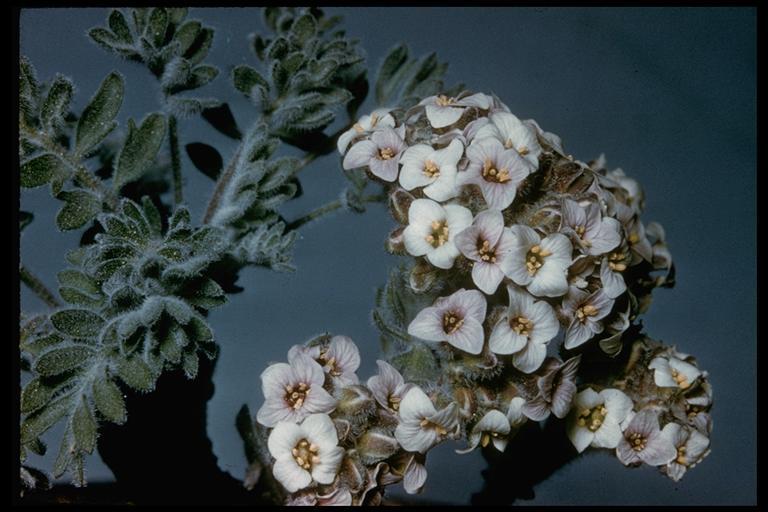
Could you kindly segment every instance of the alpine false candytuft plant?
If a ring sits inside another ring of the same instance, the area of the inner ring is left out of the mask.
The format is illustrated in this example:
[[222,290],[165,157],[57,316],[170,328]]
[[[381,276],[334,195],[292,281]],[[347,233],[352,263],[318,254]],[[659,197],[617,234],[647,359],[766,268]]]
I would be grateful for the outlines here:
[[[373,88],[378,109],[357,118],[369,88],[364,54],[356,43],[318,8],[265,8],[263,14],[268,33],[249,37],[255,62],[229,68],[233,94],[243,94],[253,107],[250,127],[241,130],[225,100],[189,94],[217,79],[220,69],[206,62],[216,32],[181,8],[112,9],[105,25],[87,33],[100,47],[149,71],[159,89],[157,110],[119,129],[117,120],[129,85],[119,72],[109,72],[82,111],[71,111],[75,85],[62,74],[41,82],[28,59],[20,58],[19,101],[20,185],[28,189],[46,185],[62,205],[55,222],[59,230],[83,230],[79,246],[69,251],[54,294],[22,264],[19,277],[51,309],[41,314],[21,314],[20,345],[25,384],[21,394],[22,481],[27,489],[47,486],[47,475],[25,463],[27,453],[45,453],[43,437],[55,424],[64,424],[52,473],[55,478],[69,470],[75,485],[85,485],[85,457],[96,449],[102,421],[121,425],[131,420],[126,392],[151,393],[162,375],[178,369],[189,379],[197,377],[203,358],[215,361],[220,345],[207,318],[237,287],[238,271],[250,265],[290,272],[299,227],[337,209],[364,213],[367,202],[386,202],[397,225],[385,240],[388,252],[406,257],[377,294],[372,316],[384,348],[377,373],[363,382],[356,376],[362,356],[350,337],[325,334],[289,349],[286,362],[273,363],[260,374],[264,401],[254,417],[244,405],[236,420],[250,466],[244,484],[259,500],[292,505],[373,505],[383,503],[386,486],[402,482],[407,493],[419,493],[427,481],[427,452],[445,440],[463,440],[458,455],[480,448],[491,463],[486,480],[509,480],[500,457],[517,457],[515,437],[526,429],[550,432],[566,441],[561,462],[589,448],[611,449],[625,466],[652,465],[676,481],[710,452],[712,388],[693,357],[645,336],[638,317],[648,309],[654,288],[674,286],[674,268],[661,225],[640,220],[645,200],[639,184],[619,169],[607,170],[603,157],[585,164],[564,151],[561,138],[515,116],[498,97],[443,84],[446,67],[434,54],[414,59],[404,45],[395,48],[383,59]],[[192,141],[182,145],[194,167],[213,181],[211,197],[198,222],[184,202],[180,125],[198,115],[237,144],[229,159],[208,143]],[[301,194],[300,170],[336,149],[348,186],[332,201],[293,220],[285,219],[279,208]],[[20,212],[21,231],[35,218],[32,212]],[[326,133],[343,113],[339,130]]]

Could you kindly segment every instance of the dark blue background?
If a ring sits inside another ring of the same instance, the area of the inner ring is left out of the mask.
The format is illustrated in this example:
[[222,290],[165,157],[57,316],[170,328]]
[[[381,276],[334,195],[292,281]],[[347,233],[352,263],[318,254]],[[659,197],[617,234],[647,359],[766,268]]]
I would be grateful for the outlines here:
[[[715,394],[712,454],[677,485],[649,467],[627,470],[608,452],[590,452],[535,488],[534,504],[754,504],[756,499],[756,228],[756,11],[748,8],[327,8],[329,14],[344,14],[347,33],[360,39],[372,70],[395,43],[405,41],[417,55],[433,51],[449,62],[448,83],[462,81],[475,91],[494,92],[521,118],[535,118],[543,128],[561,135],[567,150],[583,161],[605,153],[610,167],[621,167],[646,189],[645,223],[655,219],[663,224],[678,271],[674,290],[658,290],[645,322],[649,334],[697,356],[701,367],[709,371]],[[394,223],[380,205],[361,216],[342,213],[304,228],[294,256],[299,272],[289,275],[249,268],[240,275],[245,291],[210,317],[222,349],[215,376],[216,393],[209,405],[209,431],[221,466],[240,479],[246,462],[232,421],[242,402],[256,410],[262,402],[258,376],[270,361],[283,360],[288,347],[324,330],[348,334],[360,345],[364,360],[358,375],[364,378],[373,373],[378,352],[377,332],[368,319],[376,287],[383,284],[396,259],[383,252],[383,240]],[[108,55],[87,40],[86,29],[105,22],[108,9],[23,9],[21,16],[21,51],[31,59],[42,80],[61,72],[73,78],[78,88],[73,107],[80,110],[109,70],[118,69],[125,75],[127,93],[119,119],[122,124],[157,108],[158,85],[145,69]],[[226,98],[243,128],[254,120],[254,110],[225,78],[233,65],[256,62],[247,48],[246,34],[264,30],[258,9],[192,9],[191,15],[218,29],[208,61],[222,67],[222,75],[198,95]],[[57,206],[44,189],[22,192],[22,209],[34,211],[36,218],[21,239],[22,260],[51,287],[64,264],[63,251],[76,246],[80,233],[57,233],[52,227]],[[482,486],[480,454],[453,455],[457,443],[446,443],[429,453],[429,477],[424,497],[464,504]],[[337,155],[331,155],[302,171],[305,195],[283,209],[290,219],[334,198],[344,184]],[[185,198],[199,221],[213,185],[184,158]],[[235,149],[233,143],[198,119],[180,123],[181,144],[200,140],[217,147],[227,159]],[[87,466],[92,481],[112,478],[96,455]],[[22,310],[42,310],[42,303],[22,287]],[[360,112],[375,108],[369,100]],[[34,460],[48,468],[51,461]]]

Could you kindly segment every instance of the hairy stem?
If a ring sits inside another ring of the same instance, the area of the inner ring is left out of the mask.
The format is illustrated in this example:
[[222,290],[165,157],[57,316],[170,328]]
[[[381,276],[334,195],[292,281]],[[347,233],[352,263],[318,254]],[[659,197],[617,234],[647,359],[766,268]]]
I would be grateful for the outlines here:
[[[310,222],[320,218],[341,208],[342,204],[341,200],[335,200],[324,205],[287,224],[286,231],[294,230]],[[385,197],[383,194],[376,194],[363,197],[363,202],[366,203],[382,201]]]
[[223,194],[227,186],[234,175],[236,168],[237,162],[240,158],[240,154],[243,148],[243,144],[241,143],[228,165],[217,181],[215,188],[207,207],[205,213],[203,220],[203,224],[208,224],[217,210]]
[[183,202],[183,190],[180,158],[178,137],[177,120],[174,115],[170,115],[168,122],[168,133],[171,157],[171,161],[173,174],[174,201],[177,206]]
[[50,290],[43,284],[43,282],[22,265],[20,268],[20,278],[23,283],[51,308],[59,308],[61,305]]

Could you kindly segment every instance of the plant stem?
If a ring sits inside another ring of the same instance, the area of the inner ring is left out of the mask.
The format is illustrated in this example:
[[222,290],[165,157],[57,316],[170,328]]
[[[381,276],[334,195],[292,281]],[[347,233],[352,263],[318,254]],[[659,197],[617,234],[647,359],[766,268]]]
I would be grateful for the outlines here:
[[51,291],[49,291],[39,278],[38,278],[22,265],[20,268],[20,278],[23,283],[51,308],[59,308],[61,305]]
[[217,181],[215,188],[208,205],[203,220],[203,224],[207,224],[210,222],[218,207],[225,189],[234,175],[237,164],[243,147],[243,143],[241,143],[228,165]]
[[183,190],[180,158],[178,138],[177,120],[174,115],[170,115],[168,122],[168,133],[171,157],[171,161],[173,174],[174,201],[177,206],[183,202]]
[[[286,231],[294,230],[312,221],[320,218],[328,214],[341,208],[342,204],[340,200],[335,200],[324,205],[287,224]],[[385,196],[382,194],[376,194],[363,197],[363,203],[377,202],[383,200]]]

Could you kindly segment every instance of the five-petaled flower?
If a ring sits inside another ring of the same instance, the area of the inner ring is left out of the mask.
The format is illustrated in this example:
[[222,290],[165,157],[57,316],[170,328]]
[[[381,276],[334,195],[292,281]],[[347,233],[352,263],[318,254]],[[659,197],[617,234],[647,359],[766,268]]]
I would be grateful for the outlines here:
[[631,399],[622,392],[616,389],[605,389],[598,393],[590,388],[586,388],[574,397],[572,410],[568,417],[567,432],[569,438],[579,453],[583,452],[588,446],[603,448],[616,448],[622,438],[622,424],[625,423],[632,410],[633,404]]
[[395,437],[400,445],[407,451],[424,453],[447,436],[455,434],[459,426],[458,419],[458,406],[454,401],[438,412],[430,399],[418,386],[413,386],[405,395],[400,404],[399,413],[399,423],[395,431]]
[[359,350],[351,338],[341,335],[335,335],[329,341],[323,344],[307,347],[300,345],[296,345],[289,350],[288,355],[289,360],[298,352],[302,352],[316,360],[330,377],[335,387],[341,387],[358,383],[358,378],[355,373],[360,364],[360,355]]
[[602,216],[600,206],[595,203],[590,203],[584,208],[576,202],[566,198],[562,204],[562,214],[560,231],[569,235],[576,244],[585,253],[591,255],[601,255],[617,247],[621,241],[621,224],[614,218]]
[[377,364],[379,369],[379,374],[368,378],[367,385],[375,399],[381,406],[390,411],[395,413],[399,410],[400,404],[403,398],[413,385],[409,383],[405,383],[401,374],[387,362],[381,360],[377,360]]
[[470,107],[474,107],[483,110],[489,109],[492,101],[490,97],[482,93],[478,93],[467,96],[451,97],[442,94],[428,97],[421,101],[419,105],[425,106],[426,115],[428,120],[433,128],[443,128],[451,125],[457,122],[461,117],[466,109]]
[[513,149],[527,161],[533,172],[538,168],[538,158],[542,151],[535,130],[525,124],[513,114],[509,112],[499,111],[488,116],[489,122],[478,129],[474,134],[476,140],[492,137],[500,141],[506,149]]
[[490,137],[482,139],[477,139],[467,148],[466,153],[469,163],[465,171],[459,174],[459,182],[464,185],[473,184],[479,187],[485,200],[489,207],[502,210],[508,207],[515,199],[518,186],[528,175],[531,169],[530,164],[513,149],[506,149],[500,141],[495,138]]
[[601,288],[590,294],[576,288],[571,288],[563,301],[562,310],[563,314],[571,318],[570,325],[566,328],[564,345],[566,349],[576,348],[590,339],[596,334],[600,333],[605,329],[601,320],[609,314],[614,304],[614,300],[609,298]]
[[337,143],[337,148],[340,154],[344,154],[349,146],[350,142],[359,137],[363,137],[378,129],[391,128],[395,128],[395,121],[388,109],[377,109],[369,115],[364,115],[348,130],[339,136]]
[[659,425],[658,412],[651,407],[647,407],[634,415],[625,429],[616,449],[617,456],[624,465],[635,465],[644,462],[649,465],[658,466],[665,465],[676,458],[677,452],[670,437],[662,435]]
[[486,300],[482,293],[476,290],[469,290],[461,289],[447,297],[441,297],[436,300],[433,305],[420,311],[408,327],[408,334],[430,341],[444,341],[461,350],[473,354],[481,353],[484,342],[484,336],[482,324],[485,318],[487,305]]
[[544,301],[536,301],[529,293],[515,285],[508,285],[509,305],[506,314],[502,316],[492,330],[489,340],[489,349],[496,354],[513,354],[513,364],[516,368],[525,373],[530,373],[539,368],[546,356],[547,343],[557,335],[559,327],[555,312],[551,306]]
[[405,150],[406,145],[402,138],[404,131],[391,128],[383,128],[374,132],[369,139],[365,139],[358,142],[351,147],[344,158],[342,165],[344,169],[353,169],[367,166],[374,175],[385,181],[390,182],[397,181],[400,155]]
[[572,261],[571,257],[572,247],[570,242],[565,235],[558,233],[551,234],[542,239],[534,229],[524,225],[514,225],[509,228],[514,238],[512,245],[512,259],[509,266],[507,275],[518,285],[526,287],[531,294],[540,297],[557,297],[563,295],[568,291],[567,270]]
[[280,421],[298,422],[313,413],[329,413],[336,407],[336,401],[323,387],[325,375],[321,366],[309,356],[296,351],[289,359],[289,364],[279,363],[270,366],[261,374],[262,388],[265,398],[265,402],[257,413],[257,421],[264,426],[273,427]]
[[472,262],[472,277],[474,282],[480,290],[489,295],[495,293],[505,274],[509,269],[511,259],[510,254],[513,240],[510,230],[504,227],[503,214],[498,210],[491,209],[480,212],[475,218],[472,224],[456,236],[455,243],[460,252]]
[[301,424],[280,421],[271,432],[267,443],[270,454],[276,459],[273,466],[273,475],[291,493],[307,487],[314,481],[320,484],[331,484],[335,478],[344,454],[344,449],[338,446],[337,431],[331,418],[325,414],[313,414],[306,417]]
[[470,210],[462,206],[450,204],[444,206],[429,199],[416,199],[411,204],[408,211],[408,225],[403,232],[403,238],[407,252],[414,256],[425,256],[430,263],[439,268],[447,269],[452,268],[455,258],[459,255],[459,251],[455,244],[455,236],[472,223],[472,214]]
[[463,154],[464,147],[460,139],[453,139],[447,147],[437,150],[426,144],[419,144],[412,146],[405,150],[400,158],[401,170],[399,180],[402,187],[408,191],[418,187],[424,187],[423,191],[426,196],[437,201],[443,201],[453,198],[458,194],[457,177],[457,165]]

